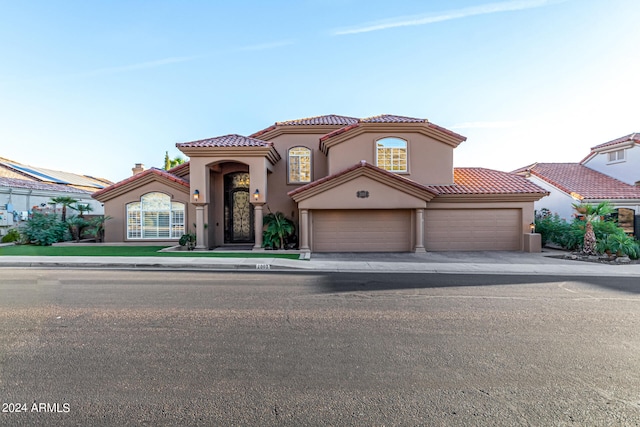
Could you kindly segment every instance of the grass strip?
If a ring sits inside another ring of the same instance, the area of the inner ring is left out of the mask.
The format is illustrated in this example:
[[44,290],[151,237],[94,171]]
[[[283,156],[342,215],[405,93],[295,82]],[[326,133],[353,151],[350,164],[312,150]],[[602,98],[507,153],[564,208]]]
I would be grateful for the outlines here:
[[262,252],[232,252],[210,251],[192,251],[158,252],[167,246],[46,246],[24,245],[16,245],[0,247],[0,256],[85,256],[108,257],[112,256],[129,257],[201,257],[224,258],[274,258],[299,259],[299,254],[291,253],[274,253],[270,251]]

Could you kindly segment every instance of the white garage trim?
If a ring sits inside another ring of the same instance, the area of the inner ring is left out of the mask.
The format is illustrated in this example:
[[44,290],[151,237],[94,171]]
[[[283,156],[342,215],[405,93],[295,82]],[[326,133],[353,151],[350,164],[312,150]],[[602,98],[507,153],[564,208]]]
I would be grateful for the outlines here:
[[412,211],[407,209],[403,210],[312,210],[312,251],[317,252],[404,252],[411,251]]
[[441,209],[425,211],[425,246],[427,251],[463,251],[486,250],[522,250],[522,214],[521,209]]

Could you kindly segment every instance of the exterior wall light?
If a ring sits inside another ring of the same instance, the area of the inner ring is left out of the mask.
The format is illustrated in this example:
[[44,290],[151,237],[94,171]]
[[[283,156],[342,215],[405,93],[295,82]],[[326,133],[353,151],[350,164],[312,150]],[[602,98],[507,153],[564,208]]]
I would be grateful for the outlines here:
[[535,223],[532,222],[530,225],[530,233],[533,234],[535,233]]
[[259,198],[260,194],[258,189],[256,189],[253,195],[255,201],[257,202]]
[[198,202],[199,198],[199,190],[196,189],[193,194],[193,198],[194,202]]

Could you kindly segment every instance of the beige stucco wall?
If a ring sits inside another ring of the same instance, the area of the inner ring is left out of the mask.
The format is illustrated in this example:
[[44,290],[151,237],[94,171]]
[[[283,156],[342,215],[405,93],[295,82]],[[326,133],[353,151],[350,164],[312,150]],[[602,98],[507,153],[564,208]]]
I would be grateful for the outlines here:
[[[424,200],[401,191],[392,188],[385,184],[365,176],[361,176],[318,194],[301,201],[299,204],[299,209],[402,209],[423,208],[427,205]],[[361,198],[357,197],[357,191],[368,191],[369,196],[365,198]]]
[[409,168],[407,173],[402,175],[412,180],[425,185],[445,185],[453,183],[453,147],[449,145],[435,140],[419,133],[390,132],[367,132],[332,146],[329,150],[328,167],[328,174],[334,174],[353,166],[362,160],[374,165],[376,164],[376,140],[388,137],[400,138],[407,141]]
[[185,221],[185,227],[188,231],[192,226],[195,216],[195,209],[193,205],[189,204],[189,194],[187,189],[181,191],[176,188],[160,182],[152,182],[134,189],[124,194],[109,200],[104,203],[105,214],[113,218],[105,221],[105,242],[134,242],[165,243],[176,244],[178,239],[170,240],[144,239],[126,239],[126,204],[133,202],[139,201],[142,195],[152,192],[160,192],[169,195],[173,202],[178,202],[186,204]]
[[293,147],[305,147],[311,150],[312,163],[311,176],[311,180],[314,181],[327,175],[327,158],[319,149],[319,138],[325,133],[301,134],[292,134],[288,133],[277,136],[270,140],[282,158],[273,167],[273,173],[268,174],[267,179],[269,191],[264,208],[264,214],[280,211],[287,217],[293,220],[296,225],[296,229],[298,229],[298,209],[295,202],[287,195],[288,192],[305,185],[305,183],[295,184],[288,183],[288,150]]

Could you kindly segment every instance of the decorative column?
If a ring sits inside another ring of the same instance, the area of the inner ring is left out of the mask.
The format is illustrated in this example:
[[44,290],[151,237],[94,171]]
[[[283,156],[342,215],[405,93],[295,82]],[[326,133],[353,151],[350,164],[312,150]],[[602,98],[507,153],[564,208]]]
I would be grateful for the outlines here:
[[416,210],[416,234],[415,239],[416,237],[416,243],[414,253],[424,253],[426,252],[424,244],[424,209],[420,208]]
[[299,229],[300,236],[299,249],[303,252],[310,252],[309,241],[309,228],[308,213],[308,209],[302,209],[300,212],[300,231]]
[[196,245],[195,249],[199,250],[203,250],[207,249],[205,245],[205,225],[204,204],[195,204],[196,216]]
[[255,242],[253,250],[265,250],[262,246],[263,240],[263,207],[264,203],[254,203],[254,226]]

